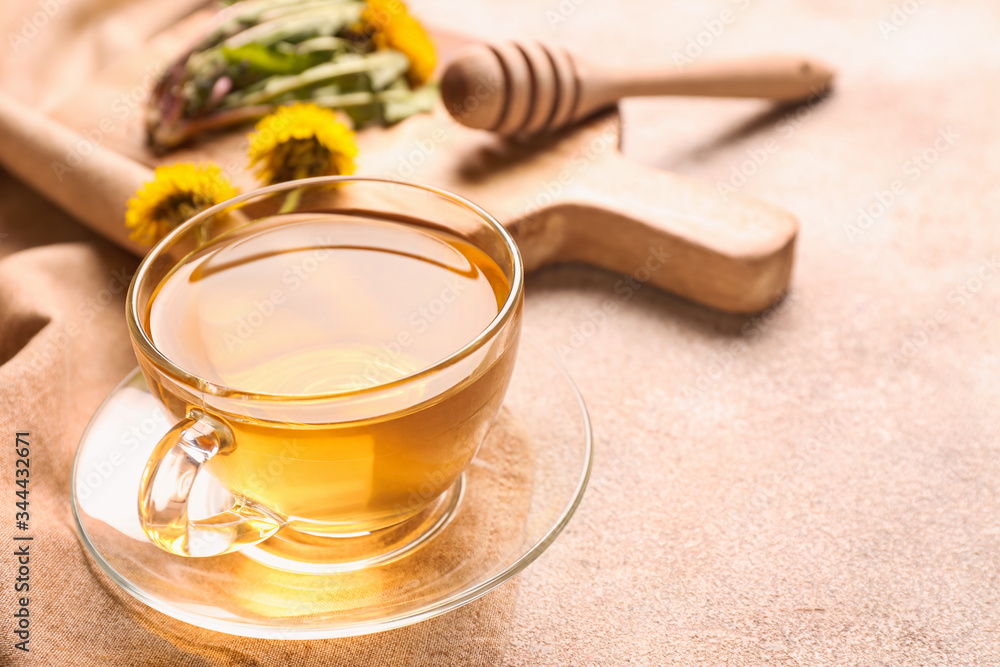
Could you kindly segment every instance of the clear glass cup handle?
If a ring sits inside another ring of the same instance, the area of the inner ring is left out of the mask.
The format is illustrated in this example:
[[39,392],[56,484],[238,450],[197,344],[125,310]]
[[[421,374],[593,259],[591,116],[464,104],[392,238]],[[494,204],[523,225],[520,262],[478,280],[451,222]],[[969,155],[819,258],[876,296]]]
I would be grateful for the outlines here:
[[184,557],[204,557],[229,553],[260,542],[268,538],[283,526],[283,520],[265,507],[235,494],[235,501],[230,509],[203,519],[191,520],[188,510],[188,500],[196,478],[205,464],[214,456],[227,453],[235,446],[231,430],[227,425],[198,409],[193,409],[163,437],[151,455],[143,473],[139,493],[139,515],[142,528],[151,541],[164,550]]

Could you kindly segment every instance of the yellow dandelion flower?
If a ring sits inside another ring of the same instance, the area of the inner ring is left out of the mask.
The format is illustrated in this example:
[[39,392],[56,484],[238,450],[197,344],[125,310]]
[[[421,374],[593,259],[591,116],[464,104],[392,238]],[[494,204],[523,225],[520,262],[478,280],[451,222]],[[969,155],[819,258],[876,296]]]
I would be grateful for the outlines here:
[[250,137],[249,157],[251,168],[257,167],[257,174],[261,181],[271,184],[304,178],[329,175],[348,175],[355,171],[354,157],[358,154],[353,132],[329,109],[314,104],[297,103],[280,107],[259,121]]
[[195,165],[188,162],[159,167],[155,170],[153,179],[140,187],[133,198],[129,200],[126,215],[126,226],[131,229],[130,238],[142,244],[153,245],[173,229],[192,217],[212,206],[236,196],[239,192],[222,173],[221,169],[213,164]]
[[401,52],[409,61],[408,77],[412,86],[416,87],[428,82],[436,66],[436,55],[434,45],[426,31],[420,23],[410,15],[406,6],[401,0],[367,0],[368,7],[362,13],[363,28],[365,33],[371,35],[377,49],[391,49]]

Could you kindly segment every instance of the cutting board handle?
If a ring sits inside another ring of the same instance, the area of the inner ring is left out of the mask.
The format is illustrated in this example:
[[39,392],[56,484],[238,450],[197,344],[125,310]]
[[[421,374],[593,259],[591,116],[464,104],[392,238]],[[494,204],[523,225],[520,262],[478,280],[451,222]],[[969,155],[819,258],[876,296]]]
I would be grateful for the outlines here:
[[635,163],[616,152],[587,168],[569,187],[566,194],[551,205],[508,225],[519,242],[528,270],[560,262],[577,262],[595,265],[620,273],[631,288],[647,283],[690,299],[728,312],[746,314],[763,311],[785,293],[789,285],[798,220],[789,212],[744,196],[720,194],[713,185]]
[[[68,213],[132,253],[142,256],[147,249],[129,238],[128,230],[124,224],[127,201],[141,184],[153,175],[150,170],[128,158],[96,144],[0,91],[0,164],[28,185],[36,189]],[[87,150],[84,154],[79,151],[81,146]]]

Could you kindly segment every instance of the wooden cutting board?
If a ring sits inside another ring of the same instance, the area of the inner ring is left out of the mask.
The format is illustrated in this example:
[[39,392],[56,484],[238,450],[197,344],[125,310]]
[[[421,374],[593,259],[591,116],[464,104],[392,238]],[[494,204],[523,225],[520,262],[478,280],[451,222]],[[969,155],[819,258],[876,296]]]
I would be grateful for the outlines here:
[[[620,154],[621,120],[617,108],[555,135],[518,142],[459,125],[440,105],[432,114],[418,114],[390,128],[369,127],[359,132],[358,174],[409,180],[439,187],[467,197],[498,218],[515,235],[528,271],[559,262],[580,262],[608,269],[703,304],[734,313],[754,313],[766,308],[788,290],[798,223],[790,212],[737,194],[724,198],[709,184],[634,163]],[[109,69],[51,115],[91,140],[151,166],[179,161],[216,161],[244,191],[257,185],[246,169],[247,127],[216,135],[162,157],[146,149],[143,122],[144,100],[164,65],[188,44],[212,15],[199,11],[155,38],[144,53]],[[433,31],[442,63],[472,39],[442,31]]]

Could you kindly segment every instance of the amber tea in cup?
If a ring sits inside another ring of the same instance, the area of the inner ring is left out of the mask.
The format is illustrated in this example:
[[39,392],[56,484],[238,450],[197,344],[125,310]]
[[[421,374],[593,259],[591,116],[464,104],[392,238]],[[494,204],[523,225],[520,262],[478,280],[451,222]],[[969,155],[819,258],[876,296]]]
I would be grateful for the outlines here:
[[[521,266],[515,245],[503,228],[478,208],[452,195],[413,185],[366,179],[314,179],[260,190],[210,210],[183,225],[153,250],[138,271],[129,299],[130,327],[140,364],[151,389],[178,423],[153,452],[140,489],[139,512],[145,533],[160,547],[183,556],[217,555],[264,541],[260,549],[294,554],[300,545],[342,544],[344,537],[380,534],[417,517],[452,488],[476,452],[499,409],[513,369],[520,325]],[[228,505],[212,515],[194,519],[188,505],[195,477],[205,472],[232,495]],[[288,213],[288,201],[301,202]]]

